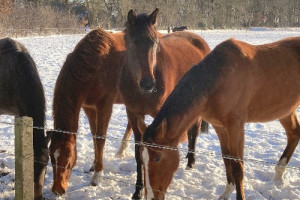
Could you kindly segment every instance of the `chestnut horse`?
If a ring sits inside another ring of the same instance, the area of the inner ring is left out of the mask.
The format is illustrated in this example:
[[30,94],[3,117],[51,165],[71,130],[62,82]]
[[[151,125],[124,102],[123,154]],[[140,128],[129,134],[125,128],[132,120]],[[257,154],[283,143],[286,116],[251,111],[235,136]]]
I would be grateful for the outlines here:
[[[112,107],[114,103],[122,103],[118,89],[118,82],[120,75],[124,58],[125,47],[124,38],[124,33],[109,33],[100,28],[92,31],[83,38],[76,46],[72,53],[69,54],[58,76],[55,87],[53,103],[53,107],[54,129],[58,129],[71,132],[77,132],[80,109],[82,108],[87,116],[94,142],[95,160],[91,169],[95,171],[91,181],[91,185],[98,185],[103,168],[103,151],[105,140],[97,137],[105,137],[112,111]],[[51,135],[50,154],[53,169],[54,183],[52,189],[53,192],[60,195],[66,192],[71,171],[76,163],[76,135],[54,131],[46,133]],[[126,132],[130,134],[131,129],[128,124]]]
[[[248,122],[265,122],[278,119],[287,133],[287,145],[275,168],[275,176],[274,180],[277,185],[283,182],[282,175],[299,141],[300,135],[300,127],[296,112],[297,107],[300,103],[300,37],[295,37],[268,44],[260,45],[251,45],[244,42],[231,39],[220,44],[201,62],[190,70],[182,79],[175,88],[152,123],[146,130],[143,138],[145,142],[172,147],[176,148],[180,139],[184,132],[199,116],[213,125],[219,139],[226,169],[227,183],[226,189],[219,199],[229,199],[232,192],[236,189],[238,199],[245,199],[243,183],[244,167],[243,163],[244,149],[244,124]],[[162,148],[155,148],[144,145],[141,149],[142,159],[144,163],[145,187],[147,199],[164,199],[164,195],[175,171],[178,167],[179,159],[179,152]]]
[[[25,116],[33,117],[33,124],[34,126],[43,128],[45,121],[45,99],[43,87],[34,61],[25,47],[20,43],[9,38],[0,39],[0,86],[1,90],[0,95],[0,115],[13,115],[18,117]],[[43,199],[43,191],[44,179],[49,156],[48,151],[48,141],[44,134],[44,129],[40,129],[34,128],[33,131],[34,167],[34,199]]]
[[[155,117],[167,97],[171,92],[177,83],[188,70],[194,65],[202,60],[210,51],[208,44],[199,36],[190,32],[178,32],[167,35],[161,38],[158,37],[158,33],[156,29],[156,19],[158,12],[157,8],[149,15],[144,13],[137,15],[131,9],[128,14],[128,20],[126,24],[125,35],[125,43],[126,47],[127,61],[124,65],[120,80],[120,91],[125,104],[128,118],[133,130],[136,142],[141,142],[142,134],[146,127],[144,120],[145,115],[149,115]],[[133,195],[133,199],[142,199],[142,194],[143,179],[142,172],[142,163],[140,158],[139,149],[140,146],[136,143],[135,147],[135,154],[137,165],[137,173],[136,190]],[[198,119],[188,133],[189,141],[189,148],[192,152],[195,148],[196,139],[199,133],[201,119]],[[193,167],[195,160],[194,153],[188,153],[188,167]]]

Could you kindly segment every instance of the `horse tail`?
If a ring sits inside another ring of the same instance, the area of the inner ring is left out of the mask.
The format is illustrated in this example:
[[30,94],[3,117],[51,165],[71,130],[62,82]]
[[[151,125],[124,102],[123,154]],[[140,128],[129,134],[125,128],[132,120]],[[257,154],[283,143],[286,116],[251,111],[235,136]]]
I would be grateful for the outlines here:
[[209,123],[203,120],[202,119],[201,126],[201,133],[207,133],[208,132],[209,124]]

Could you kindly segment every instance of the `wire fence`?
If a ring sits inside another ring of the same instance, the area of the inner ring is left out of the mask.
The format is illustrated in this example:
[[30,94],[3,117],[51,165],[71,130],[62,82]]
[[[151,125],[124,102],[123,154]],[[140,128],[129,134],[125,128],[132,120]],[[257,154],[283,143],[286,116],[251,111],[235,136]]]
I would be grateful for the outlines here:
[[[251,158],[243,158],[243,159],[221,154],[220,152],[214,152],[205,150],[201,150],[191,151],[185,148],[175,148],[175,147],[159,145],[154,143],[137,142],[132,140],[122,140],[122,138],[111,136],[91,136],[96,139],[111,140],[119,141],[124,142],[128,142],[135,145],[143,145],[148,147],[164,149],[175,151],[177,151],[180,153],[199,153],[206,156],[213,157],[219,157],[223,159],[246,162],[251,163],[272,166],[276,166],[291,169],[300,172],[300,166],[284,165],[279,165],[275,162],[271,162],[269,161]],[[81,134],[81,132],[73,132],[61,130],[53,129],[45,127],[32,126],[31,128],[36,129],[40,129],[46,131],[54,131],[54,133],[62,133],[66,134],[77,135]],[[106,176],[108,175],[103,175],[101,179],[115,181],[121,183],[125,185],[146,188],[145,186],[140,186],[132,183],[128,183],[127,181],[118,180],[114,177]],[[41,163],[48,166],[54,166],[59,168],[68,169],[64,167],[57,165],[52,165],[48,163],[43,163],[39,161],[34,160],[34,155],[25,155],[21,158],[26,159],[30,159],[34,162]],[[180,197],[182,199],[192,199],[192,198],[185,196],[178,195],[171,192],[165,192],[157,190],[153,190],[159,192],[164,193],[168,195]],[[0,121],[0,124],[9,125],[11,126],[20,125],[13,122]],[[84,174],[88,172],[76,169],[72,169],[72,171]],[[14,156],[14,154],[6,152],[4,149],[0,153],[6,153],[7,155]]]

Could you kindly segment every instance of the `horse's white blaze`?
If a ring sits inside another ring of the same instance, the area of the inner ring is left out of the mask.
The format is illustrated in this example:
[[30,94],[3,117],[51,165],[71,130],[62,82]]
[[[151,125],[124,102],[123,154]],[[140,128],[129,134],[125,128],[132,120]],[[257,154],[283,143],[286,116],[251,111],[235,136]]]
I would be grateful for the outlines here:
[[226,200],[230,199],[230,197],[235,188],[235,185],[231,183],[229,185],[228,182],[224,191],[219,198],[219,199]]
[[98,171],[100,172],[95,172],[91,180],[91,185],[95,186],[99,185],[99,184],[102,179],[103,175],[103,171]]
[[57,174],[58,167],[57,166],[58,158],[60,155],[60,149],[58,149],[54,152],[53,156],[54,155],[56,169],[55,173]]
[[142,152],[142,156],[144,164],[145,170],[145,180],[147,192],[147,196],[146,199],[150,199],[154,198],[154,195],[150,184],[148,168],[149,162],[149,154],[147,148],[145,147]]
[[287,158],[284,158],[280,160],[275,167],[275,175],[273,181],[274,181],[276,186],[279,188],[283,186],[284,182],[282,177],[284,172],[285,172],[285,169],[287,165]]

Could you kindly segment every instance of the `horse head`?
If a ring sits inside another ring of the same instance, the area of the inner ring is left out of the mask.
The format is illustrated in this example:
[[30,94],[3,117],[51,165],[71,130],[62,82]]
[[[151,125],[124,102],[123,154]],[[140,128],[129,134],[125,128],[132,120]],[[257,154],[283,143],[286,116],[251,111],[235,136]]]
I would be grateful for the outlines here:
[[165,148],[164,146],[156,145],[157,144],[162,144],[165,139],[165,135],[167,130],[167,125],[166,120],[163,120],[161,124],[156,128],[149,126],[146,130],[144,136],[144,143],[140,150],[143,163],[144,176],[145,194],[146,199],[164,200],[166,191],[171,182],[174,173],[177,169],[179,165],[179,152],[174,148]]
[[136,13],[132,10],[129,11],[126,26],[125,42],[128,53],[128,61],[129,67],[134,78],[137,83],[139,90],[143,93],[151,93],[155,91],[156,82],[155,75],[156,58],[156,54],[159,50],[159,37],[161,37],[161,34],[157,32],[156,28],[157,22],[156,18],[159,10],[157,8],[149,15],[144,13],[136,15]]
[[52,190],[52,192],[58,195],[61,195],[65,193],[67,189],[68,185],[68,181],[70,177],[72,169],[75,166],[77,158],[76,143],[76,136],[72,134],[63,133],[55,131],[49,131],[46,133],[51,135],[50,153],[51,161],[53,168],[53,174],[54,180]]

